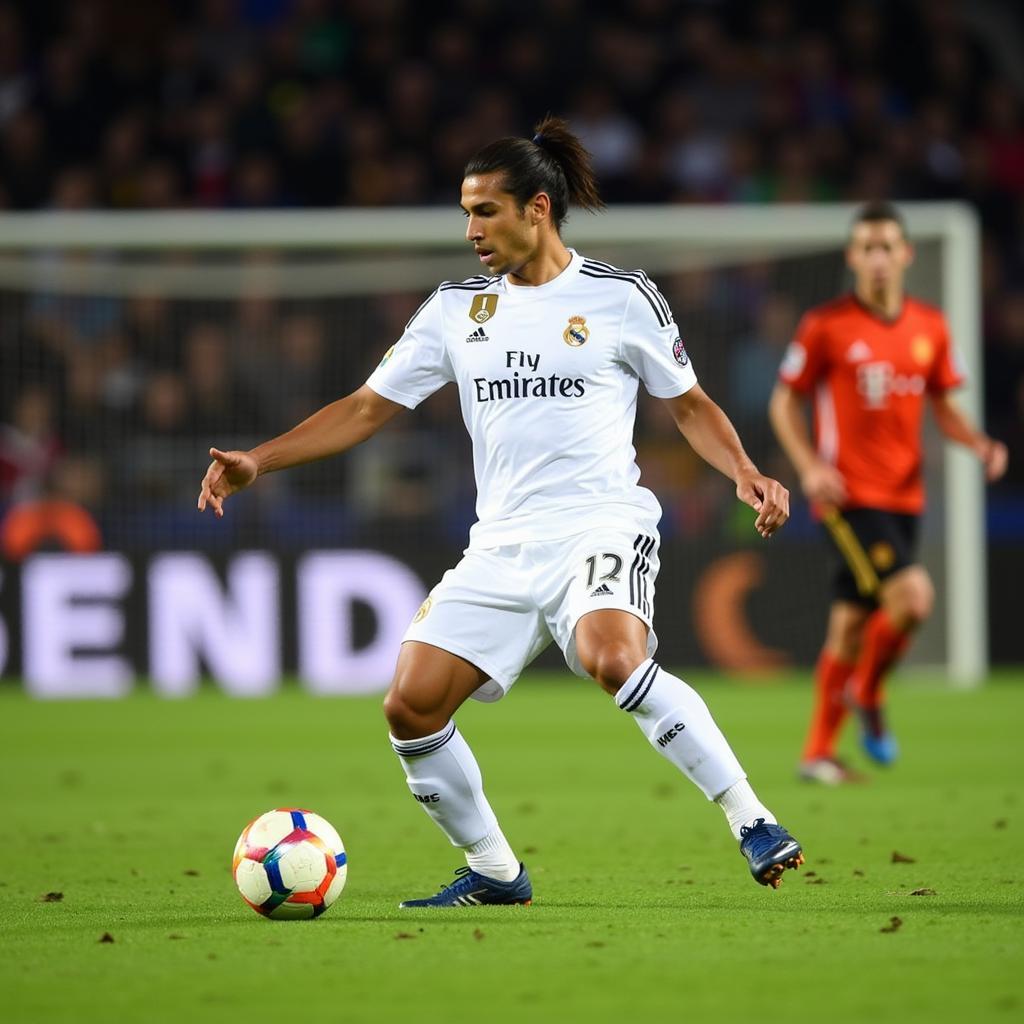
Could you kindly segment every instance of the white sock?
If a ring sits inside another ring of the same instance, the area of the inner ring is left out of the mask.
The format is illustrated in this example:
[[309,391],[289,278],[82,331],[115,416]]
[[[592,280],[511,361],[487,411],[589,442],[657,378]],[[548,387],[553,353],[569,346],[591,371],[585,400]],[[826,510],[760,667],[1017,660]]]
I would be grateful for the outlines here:
[[677,767],[713,801],[746,777],[737,759],[700,696],[684,682],[662,669],[652,660],[648,659],[638,667],[615,695],[617,705],[631,714],[654,748]]
[[[480,770],[470,748],[452,721],[435,734],[412,740],[399,740],[391,736],[390,741],[402,764],[410,790],[416,799],[454,845],[466,850],[468,864],[482,874],[506,881],[514,879],[519,873],[519,862],[501,832],[495,815],[484,795]],[[476,863],[486,865],[487,871],[476,867]]]
[[766,823],[777,824],[777,820],[771,813],[757,798],[747,780],[743,779],[736,783],[716,798],[715,802],[720,806],[725,814],[736,841],[741,840],[741,829],[746,826],[750,827],[759,819],[763,819]]
[[521,868],[519,861],[499,827],[495,829],[481,840],[465,848],[465,853],[468,866],[482,875],[502,881],[512,881],[519,876]]

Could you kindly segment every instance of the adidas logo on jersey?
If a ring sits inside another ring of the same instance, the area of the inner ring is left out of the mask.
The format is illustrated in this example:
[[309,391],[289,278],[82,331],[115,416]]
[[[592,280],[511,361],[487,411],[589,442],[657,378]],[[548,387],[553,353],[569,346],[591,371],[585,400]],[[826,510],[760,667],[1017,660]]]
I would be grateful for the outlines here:
[[481,327],[468,335],[465,340],[467,343],[480,342],[485,342],[489,341],[489,338],[482,327]]
[[590,597],[608,596],[612,595],[612,591],[606,584],[602,584],[591,592]]
[[859,362],[871,359],[873,354],[869,346],[861,339],[856,339],[847,350],[846,357],[847,362]]

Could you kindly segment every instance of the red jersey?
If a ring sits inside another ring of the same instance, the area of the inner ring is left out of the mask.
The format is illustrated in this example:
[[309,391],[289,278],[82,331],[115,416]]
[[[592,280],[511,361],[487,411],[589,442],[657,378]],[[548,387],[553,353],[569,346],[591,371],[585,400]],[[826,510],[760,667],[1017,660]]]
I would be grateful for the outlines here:
[[923,460],[921,430],[925,395],[939,395],[963,383],[963,376],[954,363],[947,326],[940,310],[907,297],[898,316],[889,322],[870,311],[852,294],[812,309],[805,314],[780,368],[780,379],[800,393],[814,393],[814,432],[819,455],[838,468],[846,481],[848,508],[867,507],[902,513],[920,513],[924,507]]

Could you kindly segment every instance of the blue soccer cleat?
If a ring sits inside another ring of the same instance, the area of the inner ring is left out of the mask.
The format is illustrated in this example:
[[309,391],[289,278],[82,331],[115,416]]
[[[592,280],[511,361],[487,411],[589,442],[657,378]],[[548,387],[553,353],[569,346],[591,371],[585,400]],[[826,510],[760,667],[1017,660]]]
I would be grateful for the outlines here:
[[781,884],[783,871],[788,868],[795,869],[805,861],[800,844],[782,826],[766,823],[763,818],[757,818],[753,826],[743,826],[741,830],[740,851],[747,859],[752,877],[761,884],[777,889]]
[[860,740],[862,748],[871,760],[880,765],[891,765],[898,758],[898,745],[892,733],[887,730],[882,710],[878,708],[868,708],[857,705],[856,709],[861,728]]
[[433,897],[402,901],[399,908],[473,906],[484,905],[529,905],[532,901],[532,887],[525,866],[521,864],[519,875],[510,882],[499,881],[480,874],[465,866],[455,870],[456,879]]

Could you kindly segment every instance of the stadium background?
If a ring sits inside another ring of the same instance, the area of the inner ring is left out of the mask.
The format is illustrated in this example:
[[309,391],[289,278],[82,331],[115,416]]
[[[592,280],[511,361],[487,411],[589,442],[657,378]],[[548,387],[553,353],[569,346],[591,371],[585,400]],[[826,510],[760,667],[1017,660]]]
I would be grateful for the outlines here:
[[[0,6],[0,210],[187,210],[454,205],[463,162],[478,145],[502,134],[523,134],[548,109],[565,114],[592,149],[607,202],[779,204],[877,198],[966,200],[982,222],[986,418],[988,429],[1011,445],[1011,472],[989,495],[991,647],[995,661],[1024,662],[1017,584],[1024,566],[1024,224],[1024,122],[1021,26],[1011,4],[848,2],[828,11],[809,3],[542,3],[416,3],[244,0],[126,5],[87,2]],[[309,550],[387,550],[415,567],[426,586],[457,556],[472,518],[472,470],[454,395],[445,393],[351,456],[265,481],[220,524],[194,514],[206,446],[255,443],[360,383],[424,296],[397,286],[389,295],[297,302],[267,293],[191,303],[152,293],[127,297],[0,289],[0,534],[5,556],[0,615],[10,636],[17,632],[21,526],[49,498],[67,499],[79,510],[77,544],[124,553],[137,578],[126,606],[129,639],[146,633],[138,608],[153,552],[205,550],[222,566],[224,551],[272,548],[284,609],[295,609]],[[843,278],[836,255],[691,271],[661,281],[705,385],[730,413],[762,467],[793,483],[768,434],[764,413],[775,367],[801,309],[836,292]],[[736,514],[729,487],[676,440],[655,402],[643,402],[636,441],[646,478],[667,510],[662,531],[679,556],[664,572],[659,618],[667,658],[684,663],[716,662],[694,625],[695,592],[706,564],[755,540]],[[818,539],[801,506],[764,567],[765,588],[749,608],[754,631],[790,661],[807,664],[820,638],[823,576]],[[289,611],[280,621],[283,668],[295,667],[304,616]],[[374,632],[374,616],[356,604],[356,640]],[[20,646],[9,644],[4,674],[18,675]]]

